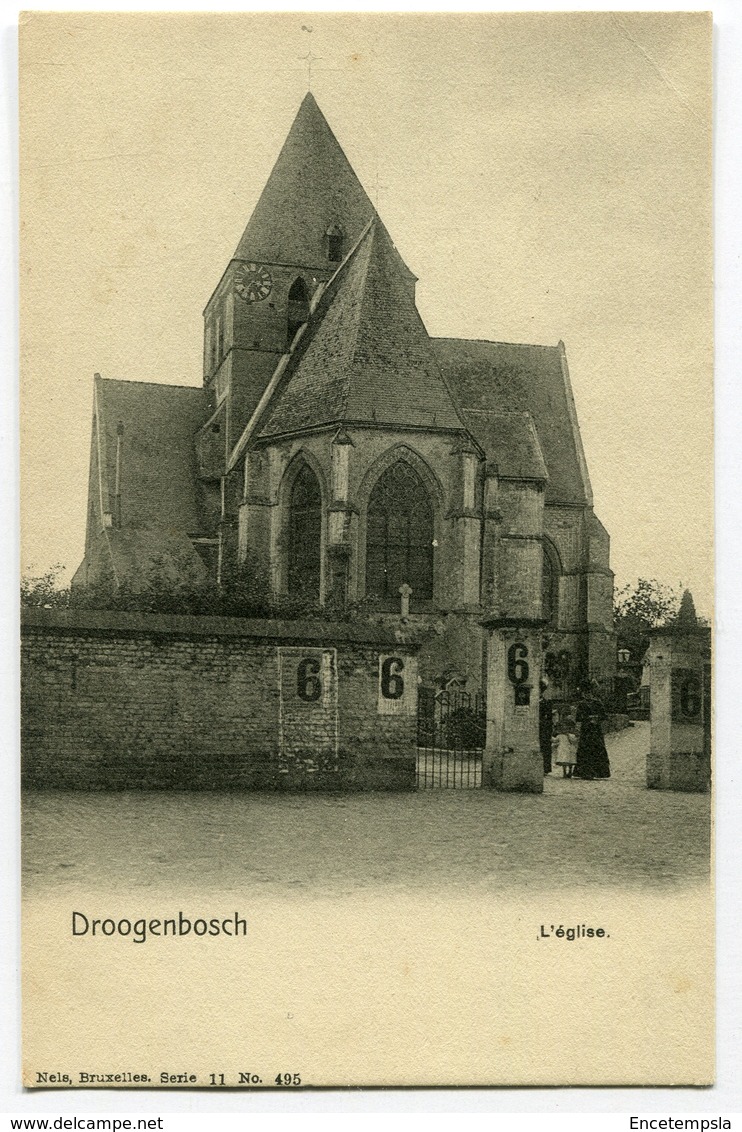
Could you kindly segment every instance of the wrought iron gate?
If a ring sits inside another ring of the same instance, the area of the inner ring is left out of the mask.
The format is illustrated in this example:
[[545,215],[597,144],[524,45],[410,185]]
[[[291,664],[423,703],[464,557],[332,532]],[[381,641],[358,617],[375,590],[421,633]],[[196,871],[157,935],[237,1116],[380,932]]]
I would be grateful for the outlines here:
[[417,728],[417,788],[476,788],[482,785],[482,754],[486,737],[486,708],[483,694],[443,690],[421,687],[419,691]]

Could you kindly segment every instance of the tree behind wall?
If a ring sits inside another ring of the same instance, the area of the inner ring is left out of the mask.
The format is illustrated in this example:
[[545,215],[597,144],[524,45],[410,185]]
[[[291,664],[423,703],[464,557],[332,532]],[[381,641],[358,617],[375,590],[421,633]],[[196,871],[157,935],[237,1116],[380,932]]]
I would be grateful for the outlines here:
[[614,602],[614,624],[618,639],[618,649],[629,649],[631,663],[640,663],[649,644],[649,631],[661,625],[671,624],[677,616],[681,598],[678,590],[655,579],[639,578],[636,584],[627,584],[616,592]]
[[62,564],[56,564],[45,573],[41,575],[31,575],[27,573],[21,578],[20,591],[21,607],[29,607],[55,609],[67,608],[70,603],[70,587],[64,583],[63,578],[64,568]]

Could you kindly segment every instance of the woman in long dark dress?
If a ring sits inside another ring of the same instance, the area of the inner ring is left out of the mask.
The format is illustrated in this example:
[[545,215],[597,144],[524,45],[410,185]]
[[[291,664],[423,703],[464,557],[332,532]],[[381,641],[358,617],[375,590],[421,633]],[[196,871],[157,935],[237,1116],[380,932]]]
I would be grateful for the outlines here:
[[605,707],[598,693],[597,685],[593,682],[585,691],[581,697],[577,709],[577,722],[581,725],[573,777],[590,780],[597,779],[605,779],[610,777],[610,765],[601,724],[606,715]]

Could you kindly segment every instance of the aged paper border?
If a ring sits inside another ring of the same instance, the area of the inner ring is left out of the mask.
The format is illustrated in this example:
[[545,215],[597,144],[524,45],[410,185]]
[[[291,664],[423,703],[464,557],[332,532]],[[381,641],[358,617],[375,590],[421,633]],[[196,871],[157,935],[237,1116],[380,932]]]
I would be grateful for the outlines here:
[[[736,545],[728,535],[728,527],[724,526],[719,533],[719,554],[722,564],[718,597],[720,609],[725,613],[717,640],[717,645],[719,656],[719,666],[722,670],[717,686],[720,703],[717,734],[717,751],[727,735],[727,710],[725,706],[725,694],[728,694],[729,687],[739,674],[739,663],[727,659],[727,643],[724,638],[728,630],[727,625],[731,627],[733,620],[731,615],[738,614],[739,600],[733,592],[726,592],[729,584],[723,559]],[[739,860],[739,846],[725,843],[725,828],[729,816],[726,811],[726,799],[718,799],[719,817],[717,849],[722,880],[721,891],[728,885],[731,892],[740,883],[736,879],[739,875],[739,869],[728,871],[727,861]],[[731,472],[732,483],[736,478],[736,473],[739,469],[739,460],[730,460],[726,453],[725,433],[729,431],[721,419],[717,425],[720,453],[717,453],[717,466],[721,465],[722,475],[719,482],[719,496],[722,501],[727,490],[727,482]],[[738,940],[739,936],[733,934],[739,930],[739,904],[736,908],[720,901],[719,912],[720,946],[724,952],[725,946]],[[717,397],[722,402],[727,421],[734,421],[739,411],[738,398],[727,399],[726,383],[723,356],[719,371]],[[728,5],[717,5],[714,10],[725,9],[719,13],[718,19],[723,31],[724,24],[731,29],[735,21],[739,24],[739,13]],[[720,1045],[719,1054],[719,1085],[709,1092],[717,1095],[713,1105],[718,1106],[720,1089],[727,1089],[727,1083],[723,1079],[723,1066],[726,1061],[725,1048]],[[725,769],[717,760],[717,780],[719,784],[719,794],[727,786],[732,786],[725,778]],[[725,123],[720,117],[717,109],[717,126],[719,131],[717,135],[716,152],[723,143]],[[730,114],[730,107],[726,106],[726,126],[731,129],[738,115]],[[80,1110],[82,1097],[78,1091],[72,1099],[72,1107]],[[590,10],[625,7],[618,4],[605,6],[594,4],[589,6]],[[567,1102],[567,1096],[576,1092],[584,1094],[584,1090],[568,1090],[561,1093],[561,1101]],[[717,26],[716,39],[716,57],[718,62],[721,53],[719,43],[720,30]],[[725,964],[720,966],[720,978],[730,974],[730,967]],[[720,201],[720,190],[724,189],[720,185],[717,170],[716,188],[718,209]],[[167,1107],[164,1111],[176,1107],[173,1103],[173,1094],[169,1093],[167,1097]],[[721,1003],[734,1001],[734,993],[722,996]],[[106,1098],[102,1097],[95,1106],[99,1109],[106,1107]],[[622,1090],[616,1100],[620,1098],[628,1100],[630,1091]],[[240,1098],[239,1109],[248,1108],[245,1096]],[[134,1099],[131,1093],[125,1099],[127,1108],[135,1107],[129,1102]],[[519,1090],[519,1095],[524,1101],[530,1090]],[[701,1107],[694,1098],[692,1111],[699,1111]],[[628,6],[628,10],[642,8],[643,5],[633,4]],[[590,1102],[590,1094],[586,1097],[574,1097],[575,1102],[584,1099]],[[717,276],[721,273],[721,257],[717,264]],[[6,823],[6,829],[12,830],[14,822]],[[725,939],[728,929],[732,934],[732,940]],[[261,1102],[264,1108],[268,1099],[263,1095]],[[717,317],[724,317],[724,310],[720,308]],[[651,1094],[659,1094],[665,1090],[651,1090]],[[61,1104],[54,1102],[51,1107],[58,1109]],[[639,1100],[638,1105],[642,1108],[648,1107]],[[734,992],[735,986],[733,982],[728,989]],[[739,982],[737,981],[735,990],[739,995]],[[589,1102],[585,1107],[589,1110],[594,1107]],[[549,6],[543,3],[539,8],[543,10]],[[457,1097],[463,1099],[464,1093],[457,1093]],[[7,38],[4,45],[7,59]],[[646,6],[656,10],[659,5]],[[3,1068],[7,1063],[7,1059],[3,1057]],[[515,1105],[509,1103],[508,1108],[515,1109]],[[728,623],[726,615],[727,609],[730,615]],[[101,9],[104,5],[96,5],[96,9]],[[612,1102],[610,1108],[619,1107]],[[737,109],[739,106],[738,95],[736,101]],[[604,1092],[603,1099],[607,1101],[607,1096]],[[576,1109],[584,1106],[575,1104]],[[731,30],[726,34],[734,34]],[[721,306],[725,300],[720,300]],[[39,1098],[33,1098],[35,1103]],[[719,240],[717,232],[717,246]],[[120,1104],[116,1107],[125,1107]],[[564,1103],[563,1108],[568,1106]],[[720,1013],[720,1023],[722,1018]]]

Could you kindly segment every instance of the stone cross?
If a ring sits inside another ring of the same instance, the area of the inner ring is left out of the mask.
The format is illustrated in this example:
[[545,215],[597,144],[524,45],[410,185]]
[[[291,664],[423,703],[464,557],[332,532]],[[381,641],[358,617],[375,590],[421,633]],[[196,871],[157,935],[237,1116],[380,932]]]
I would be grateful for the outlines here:
[[401,616],[403,620],[409,617],[409,602],[413,589],[407,583],[403,583],[399,588],[399,593],[401,597]]

